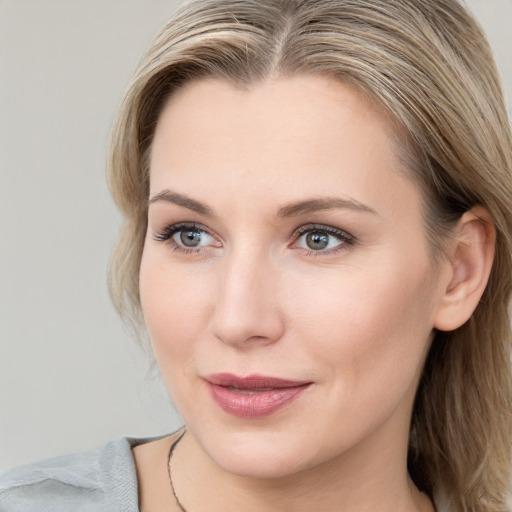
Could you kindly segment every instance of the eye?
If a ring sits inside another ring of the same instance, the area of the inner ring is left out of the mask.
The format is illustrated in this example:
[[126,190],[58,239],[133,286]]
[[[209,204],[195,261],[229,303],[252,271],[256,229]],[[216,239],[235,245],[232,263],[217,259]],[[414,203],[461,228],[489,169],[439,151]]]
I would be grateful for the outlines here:
[[299,228],[294,235],[296,239],[294,246],[298,248],[304,249],[312,253],[328,253],[337,251],[343,247],[354,243],[354,237],[339,229],[329,226],[310,225]]
[[194,224],[187,224],[182,223],[169,226],[154,236],[155,241],[170,243],[173,248],[178,251],[191,252],[196,252],[208,246],[220,246],[219,242],[203,228]]
[[184,229],[176,232],[172,237],[174,241],[178,244],[188,248],[192,248],[201,247],[209,245],[210,240],[212,237],[203,231],[198,229]]

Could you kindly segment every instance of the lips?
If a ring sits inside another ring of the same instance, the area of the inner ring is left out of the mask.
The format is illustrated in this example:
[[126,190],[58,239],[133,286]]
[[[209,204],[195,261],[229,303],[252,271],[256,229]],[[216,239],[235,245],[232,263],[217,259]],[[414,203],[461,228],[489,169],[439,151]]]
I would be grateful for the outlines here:
[[253,418],[267,417],[297,399],[313,383],[305,381],[295,381],[265,376],[253,375],[242,377],[226,373],[207,375],[205,380],[213,399],[224,412],[238,417]]

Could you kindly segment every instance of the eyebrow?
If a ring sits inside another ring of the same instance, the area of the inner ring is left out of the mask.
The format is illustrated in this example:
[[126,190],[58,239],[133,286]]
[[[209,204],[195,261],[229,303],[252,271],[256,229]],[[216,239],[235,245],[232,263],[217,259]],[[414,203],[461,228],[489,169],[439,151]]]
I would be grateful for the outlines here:
[[[320,211],[340,208],[375,214],[378,215],[374,209],[352,198],[324,197],[320,198],[312,198],[291,203],[280,208],[277,213],[276,218],[285,218],[303,215]],[[158,193],[151,197],[148,203],[150,205],[159,201],[166,201],[188,209],[205,216],[210,217],[215,217],[214,211],[207,205],[182,194],[167,189]]]
[[279,218],[293,217],[318,211],[334,209],[339,208],[352,210],[362,212],[372,213],[377,215],[377,212],[372,208],[351,198],[326,197],[324,198],[314,198],[292,203],[279,209],[277,216]]
[[197,213],[209,217],[213,217],[214,213],[212,209],[206,205],[185,195],[174,192],[168,189],[166,189],[151,197],[148,204],[150,205],[159,201],[164,201],[169,202],[196,212]]

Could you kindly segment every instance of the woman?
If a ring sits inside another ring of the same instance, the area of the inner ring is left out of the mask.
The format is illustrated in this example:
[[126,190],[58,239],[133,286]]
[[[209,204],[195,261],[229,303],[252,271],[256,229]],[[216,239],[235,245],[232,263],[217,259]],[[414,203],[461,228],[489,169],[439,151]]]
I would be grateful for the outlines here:
[[78,510],[295,511],[505,511],[510,478],[510,324],[508,314],[512,274],[512,137],[493,60],[480,28],[456,0],[391,0],[201,0],[187,5],[164,27],[138,69],[123,102],[112,135],[109,169],[110,186],[126,221],[111,266],[111,293],[120,313],[136,326],[145,325],[160,371],[186,426],[179,433],[156,440],[119,439],[99,452],[59,459],[4,475],[0,504],[7,510]]

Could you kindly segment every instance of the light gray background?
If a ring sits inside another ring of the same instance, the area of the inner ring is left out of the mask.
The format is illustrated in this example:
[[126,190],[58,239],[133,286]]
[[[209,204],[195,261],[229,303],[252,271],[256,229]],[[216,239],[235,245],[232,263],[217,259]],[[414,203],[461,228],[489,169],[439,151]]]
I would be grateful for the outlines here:
[[[151,435],[169,432],[181,424],[158,378],[149,377],[146,357],[127,336],[109,303],[105,282],[107,261],[120,221],[109,198],[104,178],[104,155],[109,129],[124,89],[144,49],[178,3],[169,0],[0,0],[0,468],[57,454],[95,447],[119,435]],[[512,100],[512,0],[472,0],[468,2],[488,33],[504,78],[509,104]]]

